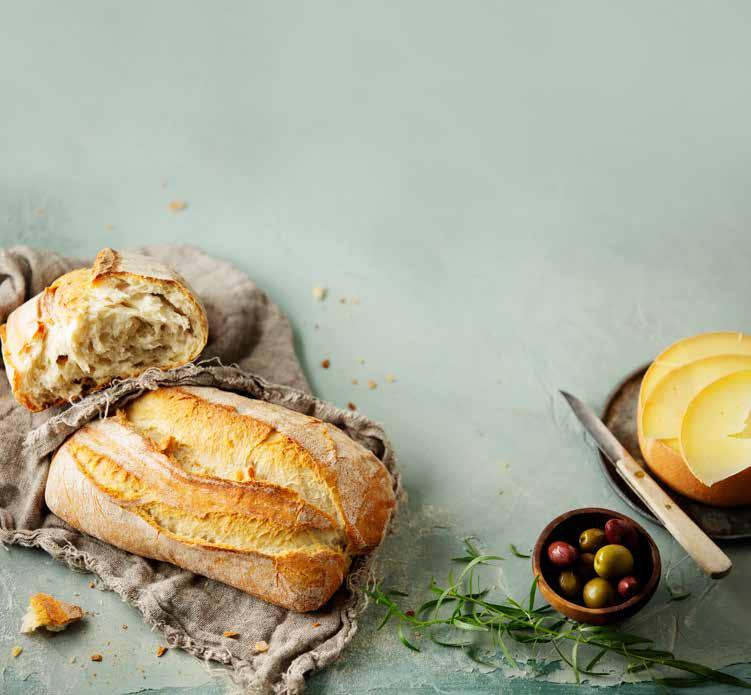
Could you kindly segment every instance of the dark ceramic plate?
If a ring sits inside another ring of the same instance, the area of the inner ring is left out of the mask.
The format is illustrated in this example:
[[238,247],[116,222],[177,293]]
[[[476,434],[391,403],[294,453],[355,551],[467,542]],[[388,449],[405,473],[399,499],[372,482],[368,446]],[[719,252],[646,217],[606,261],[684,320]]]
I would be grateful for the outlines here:
[[[644,465],[638,442],[636,423],[636,412],[640,385],[647,368],[647,365],[630,374],[613,392],[607,400],[601,419],[638,462]],[[751,507],[726,508],[712,507],[689,499],[666,487],[667,492],[700,527],[711,537],[718,540],[733,540],[751,538]],[[618,474],[609,460],[600,452],[600,462],[607,479],[618,494],[631,508],[653,522],[661,524]]]

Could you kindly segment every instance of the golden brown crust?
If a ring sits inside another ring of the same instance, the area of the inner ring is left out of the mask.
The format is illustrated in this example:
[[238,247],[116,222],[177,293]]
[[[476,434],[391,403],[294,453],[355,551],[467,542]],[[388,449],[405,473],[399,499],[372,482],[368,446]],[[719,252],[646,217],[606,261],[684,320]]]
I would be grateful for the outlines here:
[[[369,451],[355,442],[333,425],[284,408],[216,389],[203,387],[170,387],[145,394],[128,405],[126,409],[129,418],[136,426],[155,423],[188,447],[218,456],[224,456],[241,446],[257,451],[272,434],[276,437],[273,447],[268,447],[271,463],[279,468],[286,462],[293,462],[297,469],[310,472],[316,483],[327,491],[347,534],[349,551],[354,554],[367,552],[380,543],[395,505],[395,499],[389,473],[380,461]],[[250,475],[255,476],[258,472],[250,465]]]
[[[103,249],[97,256],[92,268],[85,268],[72,271],[55,280],[50,286],[11,313],[1,331],[3,357],[9,381],[16,400],[30,410],[35,412],[66,403],[69,399],[63,395],[46,396],[40,399],[32,393],[38,375],[30,376],[35,365],[31,355],[42,349],[49,334],[76,325],[86,313],[94,286],[118,277],[133,282],[148,282],[156,290],[177,290],[190,307],[190,314],[198,324],[191,327],[196,337],[194,348],[185,358],[162,364],[145,364],[122,369],[116,376],[123,379],[136,377],[152,366],[170,369],[191,361],[199,355],[208,338],[208,321],[203,306],[181,277],[152,258],[119,253],[110,249]],[[98,384],[88,379],[81,384],[79,397],[108,386],[114,377],[110,377]]]
[[74,436],[55,453],[50,470],[45,496],[49,508],[67,522],[82,531],[135,554],[172,563],[192,571],[228,584],[282,607],[301,612],[317,609],[327,601],[340,585],[347,571],[349,560],[345,553],[325,546],[315,545],[309,549],[271,555],[251,550],[229,550],[186,539],[149,522],[131,508],[122,505],[83,474],[72,453],[70,443]]

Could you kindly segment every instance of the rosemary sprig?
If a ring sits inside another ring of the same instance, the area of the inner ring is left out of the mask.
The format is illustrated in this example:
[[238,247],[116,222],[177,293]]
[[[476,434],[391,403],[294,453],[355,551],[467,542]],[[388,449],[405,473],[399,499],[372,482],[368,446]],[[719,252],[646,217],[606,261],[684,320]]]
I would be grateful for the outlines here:
[[[401,592],[385,591],[379,586],[366,590],[367,595],[386,610],[380,629],[392,620],[396,621],[398,639],[410,650],[420,652],[417,640],[423,635],[439,646],[462,649],[476,661],[481,661],[477,655],[477,638],[484,639],[494,651],[514,667],[519,667],[508,646],[508,642],[536,645],[549,644],[573,671],[577,683],[585,676],[607,675],[594,669],[605,655],[614,654],[624,658],[626,673],[648,672],[656,683],[671,687],[687,687],[709,682],[751,689],[750,682],[700,664],[675,658],[671,652],[654,648],[652,639],[609,626],[595,626],[577,623],[558,615],[547,605],[535,606],[537,581],[535,576],[525,606],[509,597],[499,604],[488,599],[489,590],[482,588],[476,569],[503,558],[481,553],[471,538],[464,540],[465,555],[453,560],[465,565],[456,580],[450,572],[445,587],[432,580],[428,591],[434,596],[412,611],[403,609],[395,599],[407,597]],[[682,672],[682,676],[662,675],[661,671],[667,669]]]

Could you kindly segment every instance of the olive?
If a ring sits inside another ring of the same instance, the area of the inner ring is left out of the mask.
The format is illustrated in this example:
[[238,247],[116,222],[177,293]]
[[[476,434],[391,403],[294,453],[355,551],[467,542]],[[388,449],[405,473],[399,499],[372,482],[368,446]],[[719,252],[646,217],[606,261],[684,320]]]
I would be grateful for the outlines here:
[[556,566],[562,568],[567,568],[572,567],[578,558],[578,554],[575,548],[571,545],[563,541],[555,541],[548,546],[548,557],[551,563]]
[[579,577],[572,570],[565,570],[559,575],[558,584],[562,595],[568,598],[574,599],[580,596],[582,588],[582,583]]
[[599,549],[595,555],[594,566],[595,572],[601,577],[608,579],[618,579],[627,575],[632,572],[634,564],[633,556],[628,548],[621,545],[613,544],[608,544]]
[[591,528],[582,532],[579,538],[579,546],[582,551],[587,552],[594,553],[607,542],[604,530],[597,528]]
[[584,552],[580,554],[576,567],[577,573],[585,580],[592,578],[595,574],[594,565],[594,561],[595,555],[590,552]]
[[636,549],[638,542],[638,532],[631,520],[614,518],[607,521],[605,525],[605,534],[608,543],[622,545],[632,550]]
[[618,584],[617,587],[618,594],[625,600],[631,598],[638,593],[641,587],[639,581],[636,577],[629,575],[621,579]]
[[587,582],[584,587],[583,592],[583,599],[586,606],[590,608],[601,608],[609,605],[613,603],[615,599],[615,593],[611,584],[605,579],[598,577]]

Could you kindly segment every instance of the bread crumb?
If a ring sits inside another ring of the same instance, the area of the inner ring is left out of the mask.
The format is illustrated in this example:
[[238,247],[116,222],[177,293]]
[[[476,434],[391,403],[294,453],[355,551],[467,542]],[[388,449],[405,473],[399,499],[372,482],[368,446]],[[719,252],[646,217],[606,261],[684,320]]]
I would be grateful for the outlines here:
[[227,638],[237,638],[239,635],[239,633],[235,631],[223,631],[223,636]]
[[107,224],[105,224],[105,230],[110,231],[111,231],[114,229],[114,225],[113,225],[109,223]]
[[19,646],[14,646],[12,649],[11,654],[13,658],[17,658],[23,651],[23,648]]
[[168,182],[166,178],[163,178],[161,181],[161,187],[162,189],[166,189],[168,184]]
[[352,298],[352,303],[356,305],[359,305],[360,303],[360,299],[359,297],[356,297]]
[[102,662],[103,658],[102,654],[97,653],[96,654],[92,654],[90,658],[92,662]]
[[377,388],[377,381],[376,383],[373,379],[367,381],[368,388],[372,390]]
[[385,378],[385,381],[388,383],[395,383],[396,381],[396,377],[392,374],[387,374]]
[[365,360],[363,358],[359,358],[359,360],[358,360],[361,365],[364,365],[365,364]]
[[329,359],[325,359],[321,361],[321,367],[325,369],[328,369],[330,366],[330,361]]
[[43,627],[50,631],[57,632],[65,629],[70,624],[83,618],[84,613],[81,607],[57,599],[50,595],[42,593],[36,593],[29,598],[29,604],[21,626],[21,633],[32,633],[39,627]]
[[167,648],[161,645],[157,647],[156,651],[156,655],[157,657],[161,657],[167,652]]
[[45,209],[43,208],[37,208],[35,211],[36,214],[40,216],[45,214]]
[[325,300],[328,291],[326,287],[316,286],[312,288],[312,295],[315,300],[320,301]]
[[77,659],[78,658],[74,655],[69,658],[69,662],[72,664],[76,663]]
[[322,624],[319,622],[314,622],[312,625],[313,628],[316,628],[320,626]]
[[349,410],[354,411],[358,410],[356,404],[352,402],[348,402],[347,406]]
[[346,304],[347,302],[347,301],[346,297],[343,297],[339,300],[341,304]]
[[95,583],[94,581],[90,581],[88,584],[88,587],[91,589],[95,588]]
[[170,211],[175,212],[180,212],[185,210],[188,206],[187,202],[182,200],[174,200],[169,203],[169,207]]
[[358,385],[359,382],[358,379],[354,378],[351,381],[352,384],[354,385]]
[[269,647],[268,643],[266,641],[262,640],[257,642],[256,642],[254,646],[255,651],[260,652],[264,652],[268,651]]
[[122,624],[122,626],[121,626],[123,630],[127,630],[128,629],[128,625],[126,624]]

